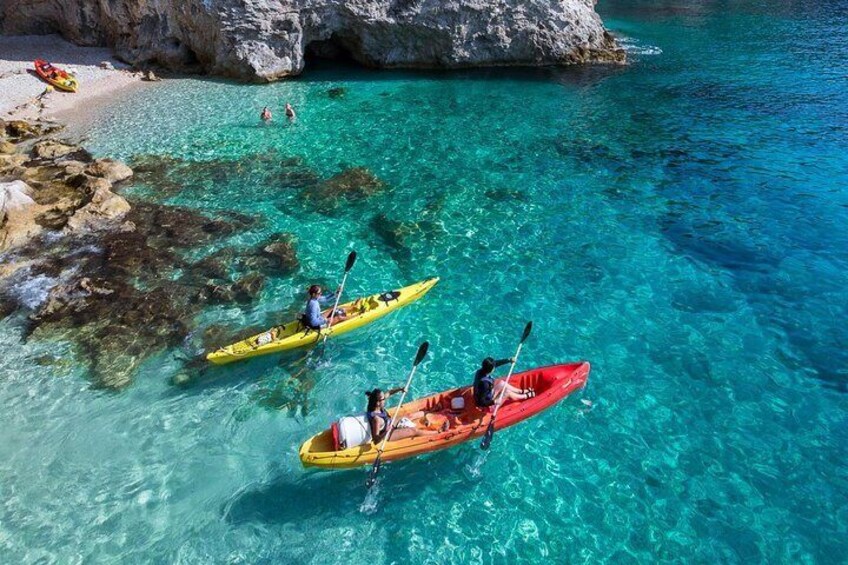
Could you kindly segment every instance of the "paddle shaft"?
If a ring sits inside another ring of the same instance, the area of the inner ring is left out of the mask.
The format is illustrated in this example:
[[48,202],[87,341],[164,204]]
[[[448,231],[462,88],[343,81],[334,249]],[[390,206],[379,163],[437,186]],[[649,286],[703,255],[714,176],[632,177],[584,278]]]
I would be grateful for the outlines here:
[[490,426],[493,425],[509,383],[509,381],[512,375],[524,342],[520,343],[514,356],[513,361],[504,382],[504,386],[499,394],[490,422]]
[[[331,328],[334,320],[335,315],[346,281],[349,272],[346,271],[343,277],[331,314],[328,325],[328,333],[329,333],[329,328]],[[324,340],[326,341],[328,334],[325,333]]]
[[392,419],[386,432],[386,434],[378,450],[377,459],[380,459],[386,444],[390,437],[392,431],[395,424],[407,392],[417,368],[417,364],[413,366],[413,367],[408,378],[398,405],[395,411]]

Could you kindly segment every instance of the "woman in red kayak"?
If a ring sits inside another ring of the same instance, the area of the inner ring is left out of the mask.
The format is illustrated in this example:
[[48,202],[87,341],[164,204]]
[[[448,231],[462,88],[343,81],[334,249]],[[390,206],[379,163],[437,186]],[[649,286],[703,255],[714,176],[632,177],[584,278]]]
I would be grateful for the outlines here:
[[[374,389],[365,393],[368,398],[367,415],[372,441],[375,445],[379,444],[384,438],[391,423],[391,418],[385,408],[385,401],[392,395],[403,391],[402,386],[390,390],[385,393],[380,389]],[[395,422],[388,441],[393,441],[420,436],[429,436],[436,435],[448,429],[449,424],[446,420],[439,431],[419,429],[413,421],[424,417],[425,412],[418,411]]]
[[475,404],[481,408],[493,406],[501,395],[501,391],[506,388],[502,399],[518,401],[535,397],[535,391],[531,388],[523,390],[502,381],[495,381],[493,374],[495,368],[514,362],[512,358],[497,360],[487,356],[482,362],[481,367],[475,374],[473,388]]

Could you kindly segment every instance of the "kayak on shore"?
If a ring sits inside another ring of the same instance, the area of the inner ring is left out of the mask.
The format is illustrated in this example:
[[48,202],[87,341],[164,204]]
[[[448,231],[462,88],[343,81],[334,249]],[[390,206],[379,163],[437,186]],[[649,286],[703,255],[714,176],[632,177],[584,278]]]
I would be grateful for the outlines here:
[[45,81],[57,88],[69,92],[78,92],[79,84],[75,76],[62,69],[55,67],[48,62],[42,59],[37,59],[34,63],[36,73]]
[[[386,443],[382,456],[383,461],[398,460],[452,447],[485,434],[492,415],[491,410],[475,407],[471,385],[442,392],[403,404],[398,414],[400,418],[422,411],[425,415],[414,422],[418,427],[434,430],[442,430],[447,422],[448,429],[436,435],[419,436]],[[586,384],[590,370],[589,362],[577,362],[532,369],[512,375],[510,383],[522,389],[535,388],[536,396],[525,400],[504,402],[497,415],[495,430],[501,430],[533,416],[556,404]],[[371,440],[370,429],[364,415],[344,417],[302,444],[299,454],[303,466],[330,469],[341,469],[373,464],[378,454],[378,448]]]
[[315,330],[305,328],[298,319],[218,349],[207,355],[207,360],[216,365],[222,365],[244,359],[316,345],[326,336],[330,338],[343,334],[366,325],[421,298],[439,282],[437,276],[394,291],[379,293],[337,306],[345,311],[346,317],[334,323],[332,327]]

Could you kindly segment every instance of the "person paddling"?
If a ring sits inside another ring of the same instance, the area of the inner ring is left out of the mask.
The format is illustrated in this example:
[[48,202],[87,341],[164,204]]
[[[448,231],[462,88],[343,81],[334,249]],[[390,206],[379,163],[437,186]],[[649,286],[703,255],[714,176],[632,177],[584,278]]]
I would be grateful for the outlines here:
[[481,408],[489,407],[495,405],[495,397],[500,397],[502,389],[506,388],[502,398],[517,401],[525,400],[536,396],[535,391],[531,388],[523,390],[502,381],[495,381],[493,373],[496,368],[513,362],[512,358],[496,360],[489,356],[482,361],[481,367],[475,374],[473,385],[473,394],[476,405]]
[[263,110],[261,114],[261,119],[266,122],[270,122],[272,118],[272,114],[269,108],[267,106],[263,108]]
[[[304,324],[311,329],[316,330],[329,326],[329,320],[321,313],[321,305],[334,299],[337,293],[323,295],[320,285],[311,285],[308,290],[308,299],[305,311],[302,319]],[[335,314],[333,322],[334,325],[345,318],[346,314],[343,309],[339,309]]]
[[[364,392],[368,398],[367,411],[367,417],[370,429],[372,441],[376,446],[386,437],[391,418],[385,408],[385,401],[391,396],[404,390],[403,386],[384,392],[378,388]],[[449,424],[446,420],[439,431],[423,429],[419,429],[413,421],[424,417],[426,412],[418,411],[396,421],[387,441],[395,441],[412,437],[437,435],[448,429]]]

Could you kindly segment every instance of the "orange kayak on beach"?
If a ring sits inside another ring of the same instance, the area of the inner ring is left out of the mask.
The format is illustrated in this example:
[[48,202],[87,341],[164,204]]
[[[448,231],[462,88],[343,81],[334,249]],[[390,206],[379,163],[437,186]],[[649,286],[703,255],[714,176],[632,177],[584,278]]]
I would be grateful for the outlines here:
[[[448,448],[481,436],[485,433],[492,416],[491,410],[477,408],[474,403],[472,387],[468,386],[439,393],[406,403],[400,409],[399,418],[422,411],[426,414],[414,422],[418,427],[441,430],[447,421],[448,429],[435,435],[418,436],[386,443],[382,461],[398,460]],[[512,375],[509,383],[521,389],[534,388],[537,396],[526,400],[516,401],[507,400],[499,410],[495,424],[496,431],[518,423],[535,415],[556,404],[586,384],[590,370],[589,362],[576,362],[533,369]],[[328,469],[342,469],[374,464],[379,448],[371,442],[364,415],[344,418],[305,442],[300,449],[300,459],[305,467],[313,466]],[[347,447],[348,437],[354,437],[353,443],[361,442],[358,446]],[[388,412],[394,414],[392,407]]]
[[44,80],[55,87],[68,92],[75,92],[79,89],[79,84],[75,76],[63,70],[52,65],[48,62],[42,59],[37,59],[34,63],[36,73]]

